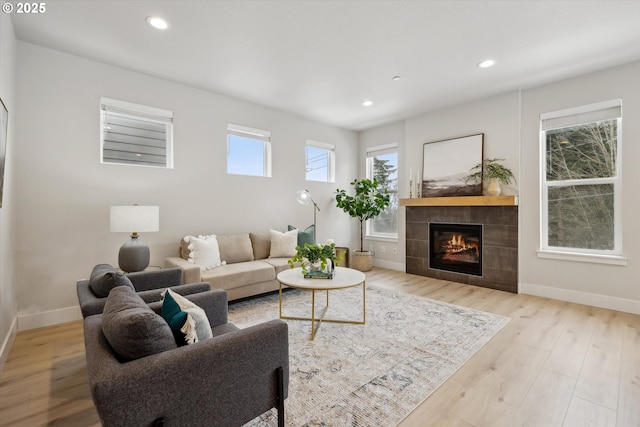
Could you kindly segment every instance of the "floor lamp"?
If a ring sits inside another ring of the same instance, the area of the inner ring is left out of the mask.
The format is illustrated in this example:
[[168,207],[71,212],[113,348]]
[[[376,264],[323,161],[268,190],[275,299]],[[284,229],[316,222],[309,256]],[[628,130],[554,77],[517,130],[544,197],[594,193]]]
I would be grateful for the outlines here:
[[131,272],[142,271],[149,265],[150,255],[149,247],[145,244],[139,236],[137,232],[154,232],[159,231],[159,206],[146,206],[130,205],[128,206],[111,206],[110,213],[110,232],[131,232],[131,238],[123,244],[119,251],[118,260],[120,269],[126,272]]
[[316,203],[312,198],[308,190],[299,190],[296,194],[296,199],[300,204],[307,205],[313,202],[314,208],[314,222],[313,220],[314,228],[314,242],[317,241],[316,236],[316,214],[317,214],[316,210],[321,211]]

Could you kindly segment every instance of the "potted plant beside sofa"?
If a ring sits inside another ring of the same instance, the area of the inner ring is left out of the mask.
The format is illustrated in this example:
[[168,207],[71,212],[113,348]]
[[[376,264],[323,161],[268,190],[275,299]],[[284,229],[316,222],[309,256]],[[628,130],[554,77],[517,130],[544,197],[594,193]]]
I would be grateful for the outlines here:
[[372,269],[372,251],[364,251],[364,229],[365,221],[377,217],[389,205],[390,197],[388,193],[379,189],[379,184],[376,178],[360,180],[356,179],[351,183],[355,192],[354,196],[347,195],[345,190],[338,189],[336,197],[337,207],[341,209],[352,217],[357,218],[360,222],[360,250],[352,253],[351,267],[361,271],[368,271]]

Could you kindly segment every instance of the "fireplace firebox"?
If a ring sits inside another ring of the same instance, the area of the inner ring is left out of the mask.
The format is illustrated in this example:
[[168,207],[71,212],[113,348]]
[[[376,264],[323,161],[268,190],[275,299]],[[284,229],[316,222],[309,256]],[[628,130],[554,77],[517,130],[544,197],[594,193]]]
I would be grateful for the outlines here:
[[429,223],[429,268],[442,270],[478,276],[482,276],[482,224],[463,224]]

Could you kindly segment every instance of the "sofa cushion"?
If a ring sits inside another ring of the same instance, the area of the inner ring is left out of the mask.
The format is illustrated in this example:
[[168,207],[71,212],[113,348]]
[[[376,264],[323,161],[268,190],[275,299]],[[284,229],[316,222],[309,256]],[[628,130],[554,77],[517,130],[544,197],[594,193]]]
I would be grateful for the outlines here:
[[270,230],[271,238],[270,258],[289,257],[289,258],[295,256],[296,252],[298,230],[296,229],[284,233],[274,230]]
[[99,298],[103,298],[107,297],[112,289],[119,286],[126,286],[134,290],[135,290],[133,285],[129,278],[121,271],[116,271],[115,268],[108,264],[99,264],[94,267],[90,277],[89,285],[94,294]]
[[105,337],[116,354],[124,361],[128,361],[173,349],[177,347],[172,331],[166,321],[152,310],[133,289],[125,286],[120,286],[115,288],[109,293],[102,316],[102,330]]
[[212,331],[208,320],[206,314],[203,309],[187,299],[169,289],[162,292],[163,300],[161,311],[161,315],[168,323],[172,331],[178,346],[194,343],[212,337]]
[[225,265],[215,269],[205,271],[201,273],[201,280],[211,284],[212,289],[219,289],[228,290],[252,284],[274,280],[276,277],[274,267],[263,260],[255,261]]
[[222,265],[220,255],[219,247],[216,235],[196,236],[187,236],[183,238],[183,241],[188,242],[187,248],[189,251],[188,261],[192,263],[200,266],[201,270],[207,270]]
[[254,256],[254,260],[259,260],[268,258],[270,254],[271,242],[271,236],[269,232],[251,232],[249,234],[253,250]]
[[244,234],[239,234],[223,236],[218,236],[218,243],[220,251],[221,260],[224,261],[228,264],[232,264],[241,262],[252,261],[254,260],[253,250],[250,238],[248,233],[242,233]]
[[[316,244],[315,237],[315,225],[312,224],[303,231],[298,228],[297,246],[304,247],[305,243],[312,245]],[[288,228],[289,231],[296,229],[296,227],[289,225]]]
[[[275,273],[276,275],[282,271],[287,270],[291,268],[288,263],[289,258],[270,258],[263,260],[263,261],[269,264],[275,269]],[[296,267],[297,266],[301,265],[298,263],[296,263]]]

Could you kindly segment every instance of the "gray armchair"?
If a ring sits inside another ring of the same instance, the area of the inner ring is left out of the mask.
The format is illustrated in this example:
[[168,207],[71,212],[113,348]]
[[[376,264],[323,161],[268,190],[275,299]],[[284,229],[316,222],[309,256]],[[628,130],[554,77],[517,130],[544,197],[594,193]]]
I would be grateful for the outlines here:
[[[213,338],[125,362],[118,358],[102,331],[103,314],[86,317],[84,321],[85,346],[91,394],[102,423],[106,426],[125,426],[130,427],[156,425],[179,426],[240,426],[274,407],[278,409],[278,424],[284,426],[284,400],[289,392],[288,325],[279,319],[241,329],[227,321],[227,296],[224,290],[212,290],[185,297],[204,309],[213,331]],[[162,302],[148,304],[156,313],[160,312]]]
[[[160,292],[167,287],[180,294],[185,295],[211,290],[210,284],[206,283],[202,283],[182,284],[182,270],[179,268],[169,268],[167,269],[154,270],[131,273],[126,274],[133,285],[136,291],[142,298],[147,303],[161,300]],[[77,281],[77,294],[81,310],[83,317],[102,313],[107,298],[97,296],[92,289],[89,279]]]

